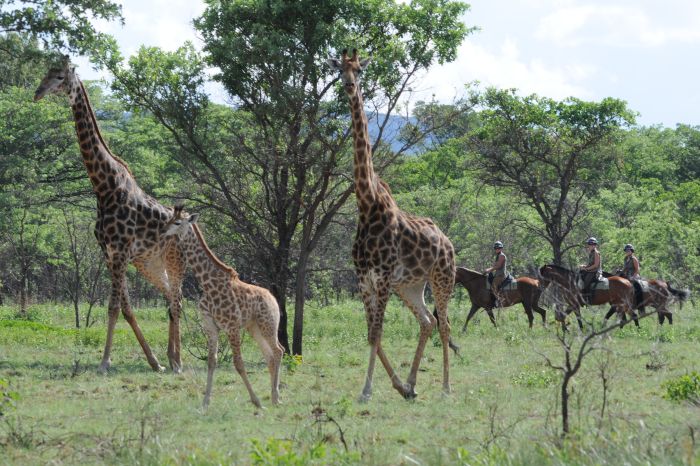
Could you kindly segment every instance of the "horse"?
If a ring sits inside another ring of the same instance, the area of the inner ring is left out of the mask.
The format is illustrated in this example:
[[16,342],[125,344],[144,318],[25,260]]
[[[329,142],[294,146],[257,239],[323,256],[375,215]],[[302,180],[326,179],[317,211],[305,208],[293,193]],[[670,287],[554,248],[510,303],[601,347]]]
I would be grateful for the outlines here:
[[620,316],[629,314],[635,319],[634,306],[634,291],[632,283],[625,278],[614,276],[608,278],[609,284],[608,289],[597,289],[593,291],[590,303],[584,303],[582,295],[576,284],[578,276],[576,272],[554,264],[548,264],[541,267],[538,271],[546,288],[553,282],[561,292],[561,297],[567,306],[563,316],[557,311],[556,316],[557,320],[564,323],[566,315],[575,312],[580,329],[584,329],[581,318],[580,309],[583,304],[597,305],[609,303],[613,305]]
[[[484,308],[494,326],[497,325],[492,311],[493,307],[492,295],[486,286],[488,275],[462,267],[456,267],[455,282],[461,284],[468,292],[472,305],[461,332],[466,332],[467,327],[470,320],[479,308]],[[539,306],[539,301],[542,291],[539,286],[539,280],[527,277],[521,277],[515,280],[517,284],[516,289],[500,290],[500,307],[508,307],[516,304],[522,303],[528,318],[530,328],[532,328],[534,319],[533,310],[540,314],[544,326],[547,311]]]
[[[642,288],[641,284],[632,282],[635,287],[635,299],[633,308],[644,312],[645,307],[652,307],[656,310],[659,324],[662,325],[667,318],[669,325],[673,325],[673,315],[668,306],[674,299],[678,300],[681,304],[690,297],[690,290],[679,290],[672,287],[668,282],[661,280],[644,280],[647,284],[646,289]],[[612,306],[605,316],[606,321],[618,310]],[[602,274],[606,277],[616,276],[605,272]],[[635,325],[639,326],[638,320],[634,319]]]

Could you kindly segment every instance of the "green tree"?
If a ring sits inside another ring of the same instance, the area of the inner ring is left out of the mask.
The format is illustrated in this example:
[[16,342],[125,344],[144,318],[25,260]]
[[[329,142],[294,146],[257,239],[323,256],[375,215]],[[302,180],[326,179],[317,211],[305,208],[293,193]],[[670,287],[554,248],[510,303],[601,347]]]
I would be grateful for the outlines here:
[[[97,20],[116,21],[123,23],[120,4],[107,0],[0,0],[0,35],[17,34],[33,38],[41,42],[45,51],[59,51],[81,54],[103,54],[116,50],[114,40],[111,36],[97,31],[92,23]],[[37,58],[36,49],[16,48],[3,48],[5,52],[20,52],[13,56],[19,58]]]
[[[285,296],[289,287],[295,290],[295,315],[292,353],[301,354],[306,275],[311,255],[331,221],[353,192],[349,174],[351,155],[347,104],[334,76],[324,67],[325,59],[349,44],[373,56],[373,62],[364,80],[367,106],[384,111],[381,115],[375,112],[372,117],[379,128],[375,146],[379,167],[396,157],[387,150],[385,131],[400,99],[421,74],[435,63],[453,60],[460,41],[470,32],[459,20],[468,5],[448,0],[417,0],[408,5],[382,1],[361,2],[321,1],[243,0],[228,2],[211,1],[195,25],[205,40],[206,65],[189,45],[171,54],[155,49],[142,49],[125,70],[112,63],[116,78],[114,89],[131,105],[149,110],[171,133],[178,148],[173,153],[192,178],[194,190],[189,196],[205,207],[224,216],[253,267],[278,300],[282,315],[279,340],[289,352]],[[235,111],[210,104],[203,91],[205,65],[217,66],[220,71],[216,76],[234,100]],[[404,152],[422,140],[426,133],[414,131],[404,145]]]
[[634,117],[623,101],[611,98],[604,99],[600,102],[587,102],[572,98],[558,101],[533,95],[525,97],[518,97],[514,90],[489,89],[482,96],[483,110],[480,115],[482,125],[468,137],[468,145],[475,155],[475,164],[480,168],[482,179],[490,185],[517,193],[526,204],[538,213],[539,223],[523,219],[517,223],[551,244],[554,263],[561,264],[565,252],[581,241],[565,242],[567,238],[585,219],[585,203],[602,187],[615,178],[614,168],[620,164],[620,153],[616,146],[621,134],[621,128],[634,122]]

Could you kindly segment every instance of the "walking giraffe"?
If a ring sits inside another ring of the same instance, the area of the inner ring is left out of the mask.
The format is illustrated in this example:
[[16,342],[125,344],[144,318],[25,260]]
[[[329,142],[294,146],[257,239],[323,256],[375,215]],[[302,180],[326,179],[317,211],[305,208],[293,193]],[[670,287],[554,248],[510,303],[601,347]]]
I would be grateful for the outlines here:
[[36,102],[49,93],[67,94],[73,114],[83,161],[97,198],[97,219],[94,233],[105,256],[112,283],[108,314],[107,336],[102,361],[99,367],[100,372],[106,372],[111,365],[110,355],[114,330],[120,309],[133,330],[151,367],[158,372],[164,369],[153,354],[140,329],[131,308],[128,296],[126,278],[127,265],[131,263],[158,289],[164,294],[169,304],[169,333],[168,356],[171,369],[178,374],[181,370],[179,319],[181,308],[181,286],[184,267],[175,240],[160,239],[159,232],[173,216],[173,209],[164,207],[140,188],[127,165],[123,160],[111,153],[101,134],[85,89],[66,56],[62,67],[49,70],[36,91],[34,98]]
[[279,403],[279,372],[281,359],[284,351],[277,338],[280,315],[277,301],[267,289],[239,281],[237,272],[217,258],[207,245],[196,222],[199,214],[193,214],[185,218],[180,218],[181,207],[176,207],[176,214],[171,225],[166,229],[164,236],[176,236],[186,263],[194,272],[202,291],[199,308],[208,343],[208,369],[206,390],[203,404],[205,408],[209,405],[213,382],[213,376],[217,363],[219,329],[223,330],[227,333],[232,351],[235,368],[241,377],[249,393],[251,401],[259,409],[261,405],[248,379],[241,353],[241,333],[246,328],[257,342],[266,359],[271,379],[271,400],[274,405]]
[[[358,78],[370,59],[360,60],[355,49],[350,58],[345,49],[340,59],[328,59],[329,66],[340,73],[340,78],[350,101],[354,146],[354,179],[359,218],[352,254],[366,315],[370,353],[366,380],[360,399],[365,401],[371,398],[373,372],[377,355],[392,381],[392,386],[407,399],[415,397],[417,374],[426,343],[437,322],[425,306],[424,293],[426,283],[430,283],[436,305],[443,350],[443,391],[449,394],[449,340],[450,328],[447,316],[447,306],[454,286],[455,274],[454,250],[450,241],[430,219],[415,217],[400,210],[392,196],[388,186],[374,171],[366,118]],[[385,309],[392,289],[415,315],[420,327],[419,341],[407,381],[404,385],[393,369],[381,346],[381,340]]]

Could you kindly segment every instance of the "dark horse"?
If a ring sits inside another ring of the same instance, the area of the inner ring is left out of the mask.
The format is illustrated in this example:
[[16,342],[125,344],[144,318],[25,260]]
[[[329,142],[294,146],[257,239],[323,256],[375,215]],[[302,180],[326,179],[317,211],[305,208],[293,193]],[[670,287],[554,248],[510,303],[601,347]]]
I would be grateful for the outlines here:
[[[556,318],[563,323],[566,316],[573,311],[577,317],[579,327],[583,330],[583,324],[581,319],[580,308],[584,303],[581,292],[576,285],[578,273],[554,264],[548,264],[540,268],[539,272],[545,287],[551,284],[555,284],[560,292],[560,296],[566,306],[564,316],[557,312]],[[591,302],[585,304],[596,305],[609,303],[614,306],[620,315],[630,314],[635,319],[634,309],[634,291],[633,286],[628,280],[621,277],[614,276],[609,278],[609,290],[594,290]]]
[[[492,294],[486,287],[488,275],[462,267],[456,267],[455,282],[461,284],[467,289],[472,305],[462,330],[466,331],[468,323],[479,308],[484,308],[494,326],[497,326],[493,313]],[[501,299],[500,307],[508,307],[522,302],[524,308],[528,318],[530,329],[533,324],[533,310],[541,315],[544,324],[547,311],[539,306],[539,299],[542,292],[539,286],[539,280],[527,277],[521,277],[516,280],[518,289],[512,290],[500,290]]]
[[[648,284],[648,290],[637,289],[637,285],[635,285],[635,294],[634,309],[638,309],[644,312],[644,307],[653,307],[657,312],[658,320],[659,324],[663,324],[666,318],[671,326],[673,323],[673,315],[668,306],[675,299],[682,303],[689,298],[690,290],[678,290],[672,287],[669,283],[662,280],[645,280]],[[617,310],[615,306],[612,306],[605,316],[605,320],[608,320]],[[639,326],[638,320],[634,319],[635,325]],[[604,276],[608,277],[613,276],[604,272]]]

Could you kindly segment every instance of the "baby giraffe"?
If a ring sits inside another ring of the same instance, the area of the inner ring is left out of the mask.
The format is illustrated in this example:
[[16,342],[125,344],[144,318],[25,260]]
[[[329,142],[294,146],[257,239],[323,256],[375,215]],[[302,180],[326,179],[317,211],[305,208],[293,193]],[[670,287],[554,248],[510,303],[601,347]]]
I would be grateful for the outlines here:
[[199,305],[203,327],[207,335],[208,343],[208,369],[206,390],[203,405],[206,409],[209,403],[212,389],[214,371],[217,365],[218,335],[220,330],[227,332],[234,359],[234,366],[242,378],[253,404],[260,409],[261,405],[248,379],[241,353],[241,338],[243,329],[247,329],[259,345],[266,359],[271,379],[271,400],[273,404],[279,404],[279,372],[281,360],[284,351],[277,339],[277,335],[280,316],[277,301],[269,291],[263,288],[240,281],[236,271],[219,260],[208,247],[196,222],[199,214],[193,214],[181,219],[181,207],[177,207],[174,217],[164,234],[165,236],[176,235],[183,255],[187,264],[193,271],[203,291]]

